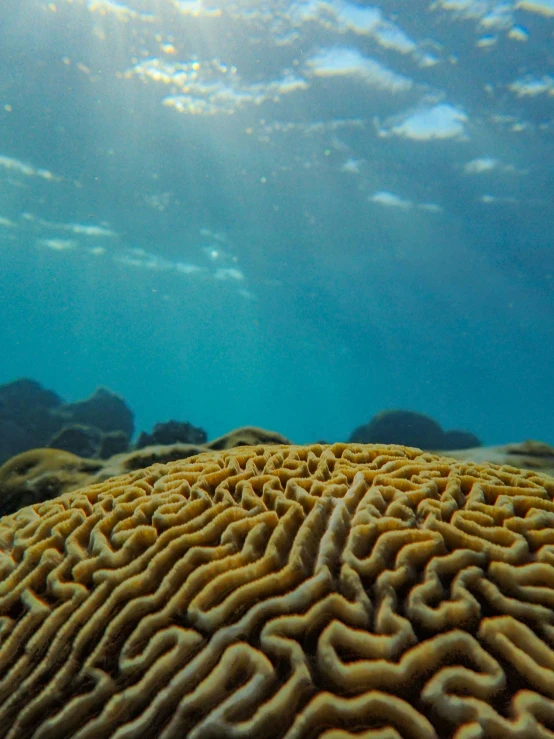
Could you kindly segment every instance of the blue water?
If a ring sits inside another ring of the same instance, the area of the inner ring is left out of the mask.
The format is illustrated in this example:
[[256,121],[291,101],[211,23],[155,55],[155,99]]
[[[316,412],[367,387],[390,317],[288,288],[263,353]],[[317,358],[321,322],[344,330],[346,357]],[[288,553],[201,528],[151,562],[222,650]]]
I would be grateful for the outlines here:
[[279,431],[296,442],[342,439],[382,408],[397,407],[431,414],[446,428],[467,428],[489,445],[532,438],[554,443],[554,220],[552,216],[554,135],[553,0],[380,3],[132,0],[128,2],[20,0],[0,7],[0,383],[30,376],[71,402],[104,385],[123,395],[135,413],[139,430],[173,417],[204,427],[211,438],[248,423]]

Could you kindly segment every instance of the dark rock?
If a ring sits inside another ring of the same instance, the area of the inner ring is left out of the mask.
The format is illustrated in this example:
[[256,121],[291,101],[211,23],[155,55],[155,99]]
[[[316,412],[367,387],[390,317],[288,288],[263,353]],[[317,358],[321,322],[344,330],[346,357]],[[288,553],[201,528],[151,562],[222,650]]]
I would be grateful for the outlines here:
[[25,378],[0,386],[0,464],[11,457],[30,448],[46,446],[51,436],[59,430],[61,423],[53,414],[63,401],[53,392],[45,389],[37,382]]
[[450,430],[445,432],[444,431],[442,445],[436,449],[439,451],[471,449],[482,446],[481,442],[477,436],[470,432],[459,430]]
[[[27,449],[30,434],[26,428],[9,418],[4,419],[0,418],[0,464],[15,455]],[[44,446],[44,439],[38,438],[37,441],[40,446]]]
[[95,426],[71,425],[62,428],[51,440],[48,446],[54,448],[67,451],[85,458],[94,458],[107,459],[115,455],[128,451],[129,445],[128,436],[122,431],[112,431],[104,434]]
[[[51,447],[61,449],[86,457],[107,456],[127,450],[133,430],[133,414],[121,398],[105,389],[99,389],[89,399],[65,405],[57,394],[44,388],[37,382],[27,379],[21,379],[0,387],[0,464],[14,456],[30,449]],[[114,433],[116,437],[104,438]]]
[[129,437],[122,431],[113,431],[102,435],[100,447],[97,453],[97,456],[102,459],[107,459],[115,455],[127,452],[129,448]]
[[0,386],[0,417],[8,417],[17,414],[21,417],[33,412],[37,407],[50,408],[54,408],[60,406],[63,401],[57,394],[52,391],[44,389],[39,383],[33,380],[23,378]]
[[102,433],[95,427],[76,424],[75,425],[65,426],[52,437],[48,445],[49,447],[66,451],[79,456],[88,458],[97,457],[102,438]]
[[135,445],[136,450],[147,446],[160,445],[167,445],[180,443],[189,444],[205,444],[207,440],[207,435],[204,430],[187,422],[180,422],[172,420],[164,423],[159,423],[155,425],[151,434],[145,432],[141,432]]
[[124,401],[120,396],[104,388],[98,388],[89,399],[65,405],[57,411],[65,423],[79,424],[87,426],[93,426],[105,433],[116,431],[122,431],[130,438],[133,433],[134,427],[133,414]]
[[444,434],[440,425],[432,418],[423,414],[410,411],[393,409],[382,411],[374,416],[370,422],[355,429],[349,438],[349,442],[366,443],[399,444],[427,450],[440,449]]

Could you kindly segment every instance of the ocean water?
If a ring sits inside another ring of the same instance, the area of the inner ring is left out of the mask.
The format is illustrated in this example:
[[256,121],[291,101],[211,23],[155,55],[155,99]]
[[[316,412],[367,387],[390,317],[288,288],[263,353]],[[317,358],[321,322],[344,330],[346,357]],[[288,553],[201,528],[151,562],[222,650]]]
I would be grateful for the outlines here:
[[210,438],[249,423],[281,432],[294,441],[340,440],[382,408],[397,407],[431,414],[446,428],[466,428],[490,444],[533,438],[554,443],[554,217],[554,1],[452,0],[368,3],[345,1],[128,0],[20,0],[0,5],[0,383],[31,376],[71,402],[103,385],[123,395],[134,411],[139,430],[173,417],[204,427]]

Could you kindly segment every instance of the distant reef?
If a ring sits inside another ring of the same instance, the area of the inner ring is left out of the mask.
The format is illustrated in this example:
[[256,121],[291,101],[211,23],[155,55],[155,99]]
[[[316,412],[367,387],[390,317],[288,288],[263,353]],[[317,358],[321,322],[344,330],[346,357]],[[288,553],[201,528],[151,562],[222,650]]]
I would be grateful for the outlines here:
[[425,450],[445,451],[469,449],[481,446],[479,438],[471,432],[462,430],[454,430],[444,431],[438,422],[427,415],[411,411],[399,409],[391,409],[378,412],[367,424],[357,427],[351,434],[349,441],[359,443],[376,443],[397,444],[419,448]]
[[[187,421],[171,420],[156,424],[150,433],[141,430],[135,443],[130,442],[135,429],[133,413],[122,397],[105,388],[99,388],[89,398],[73,403],[66,403],[54,392],[44,388],[36,381],[29,379],[21,379],[0,386],[0,464],[22,452],[38,448],[55,448],[89,459],[107,459],[117,454],[150,446],[180,444],[206,445],[209,438],[205,430]],[[444,431],[438,422],[426,415],[409,410],[391,409],[379,412],[367,423],[355,428],[348,441],[360,443],[378,443],[399,444],[429,450],[445,451],[479,447],[481,443],[477,436],[470,431],[454,430]]]
[[101,482],[114,476],[142,469],[156,463],[166,463],[190,457],[206,451],[225,450],[240,446],[286,444],[291,443],[280,434],[253,427],[246,427],[235,430],[206,444],[184,443],[148,446],[128,452],[117,454],[106,460],[85,458],[64,450],[48,448],[33,449],[14,456],[0,467],[0,516],[10,513],[24,506],[50,499],[92,483]]
[[133,414],[122,398],[106,389],[99,389],[88,399],[74,403],[64,403],[56,393],[45,389],[36,381],[28,379],[20,379],[0,387],[0,463],[24,451],[39,447],[54,447],[92,458],[107,458],[128,448],[134,429]]
[[[291,444],[290,440],[278,433],[254,427],[239,428],[211,441],[205,430],[186,421],[171,421],[156,424],[150,433],[141,432],[134,444],[131,440],[134,432],[133,413],[121,397],[105,388],[99,388],[88,399],[67,404],[56,394],[30,379],[21,379],[0,386],[0,516],[28,505],[43,501],[92,483],[147,467],[157,462],[165,463],[199,454],[206,451],[224,450],[240,446],[282,444]],[[438,422],[426,415],[407,410],[392,409],[382,411],[352,432],[348,443],[374,443],[403,445],[447,454],[458,459],[477,463],[488,462],[535,470],[554,476],[554,448],[540,442],[532,441],[497,447],[483,447],[475,434],[460,430],[443,430]]]
[[30,379],[21,379],[0,386],[0,464],[22,452],[38,448],[55,448],[91,459],[107,459],[117,454],[154,444],[183,443],[201,444],[207,441],[206,431],[186,422],[171,421],[156,425],[150,434],[141,432],[135,445],[130,442],[134,432],[134,419],[132,411],[120,396],[105,388],[99,388],[89,398],[73,403],[66,403],[55,393],[42,387],[38,382]]

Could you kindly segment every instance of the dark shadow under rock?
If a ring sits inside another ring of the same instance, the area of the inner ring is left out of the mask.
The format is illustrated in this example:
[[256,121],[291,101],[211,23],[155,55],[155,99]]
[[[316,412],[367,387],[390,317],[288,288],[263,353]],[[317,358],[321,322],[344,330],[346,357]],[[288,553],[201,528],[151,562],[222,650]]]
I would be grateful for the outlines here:
[[157,463],[163,464],[197,455],[206,451],[205,446],[190,444],[174,444],[170,445],[155,445],[146,447],[126,453],[116,455],[105,461],[105,465],[99,479],[103,479],[150,466]]

